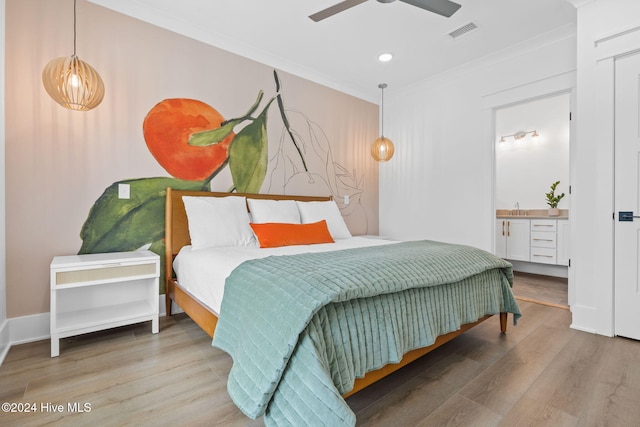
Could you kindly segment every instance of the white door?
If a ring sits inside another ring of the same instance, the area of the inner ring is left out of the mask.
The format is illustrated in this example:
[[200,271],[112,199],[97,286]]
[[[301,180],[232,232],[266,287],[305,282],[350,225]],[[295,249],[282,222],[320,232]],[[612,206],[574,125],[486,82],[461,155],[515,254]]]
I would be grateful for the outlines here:
[[640,340],[640,279],[639,275],[640,239],[640,218],[632,218],[640,215],[640,167],[640,53],[616,59],[615,67],[615,243],[615,334],[633,339]]

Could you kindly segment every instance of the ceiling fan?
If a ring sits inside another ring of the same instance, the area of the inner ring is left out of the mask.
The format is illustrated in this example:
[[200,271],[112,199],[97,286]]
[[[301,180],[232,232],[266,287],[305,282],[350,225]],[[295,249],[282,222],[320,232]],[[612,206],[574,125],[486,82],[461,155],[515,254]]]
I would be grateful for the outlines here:
[[[461,6],[460,4],[447,0],[400,0],[400,1],[446,17],[452,16]],[[317,22],[365,2],[366,0],[346,0],[309,16],[313,21]],[[390,3],[396,0],[376,0],[381,3]]]

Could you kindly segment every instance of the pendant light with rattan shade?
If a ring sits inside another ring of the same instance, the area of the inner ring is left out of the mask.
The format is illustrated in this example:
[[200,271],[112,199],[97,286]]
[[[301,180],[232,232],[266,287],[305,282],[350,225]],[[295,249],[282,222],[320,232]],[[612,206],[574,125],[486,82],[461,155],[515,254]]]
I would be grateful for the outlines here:
[[105,90],[103,81],[97,71],[87,63],[79,59],[76,54],[76,0],[74,0],[74,54],[70,57],[60,57],[49,62],[45,67],[42,74],[44,88],[54,101],[68,109],[85,111],[93,109],[100,104],[103,99]]
[[376,161],[383,162],[387,161],[391,159],[394,153],[394,145],[392,141],[384,136],[384,89],[388,85],[384,83],[382,83],[377,86],[381,89],[382,96],[381,99],[381,136],[375,140],[371,148],[371,153],[373,157]]

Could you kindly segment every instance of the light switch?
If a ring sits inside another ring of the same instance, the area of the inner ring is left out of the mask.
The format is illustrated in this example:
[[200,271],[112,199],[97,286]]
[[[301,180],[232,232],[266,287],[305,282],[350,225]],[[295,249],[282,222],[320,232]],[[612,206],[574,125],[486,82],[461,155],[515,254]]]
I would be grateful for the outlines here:
[[118,186],[118,198],[121,199],[129,199],[130,197],[130,185],[121,183]]

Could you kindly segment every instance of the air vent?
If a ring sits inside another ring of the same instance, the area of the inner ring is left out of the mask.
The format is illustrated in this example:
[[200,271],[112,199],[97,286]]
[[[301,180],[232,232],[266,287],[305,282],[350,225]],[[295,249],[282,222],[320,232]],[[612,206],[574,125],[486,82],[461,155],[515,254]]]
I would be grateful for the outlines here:
[[469,23],[449,33],[449,37],[450,36],[454,39],[456,39],[463,35],[467,34],[472,31],[478,28],[477,25],[472,22]]

